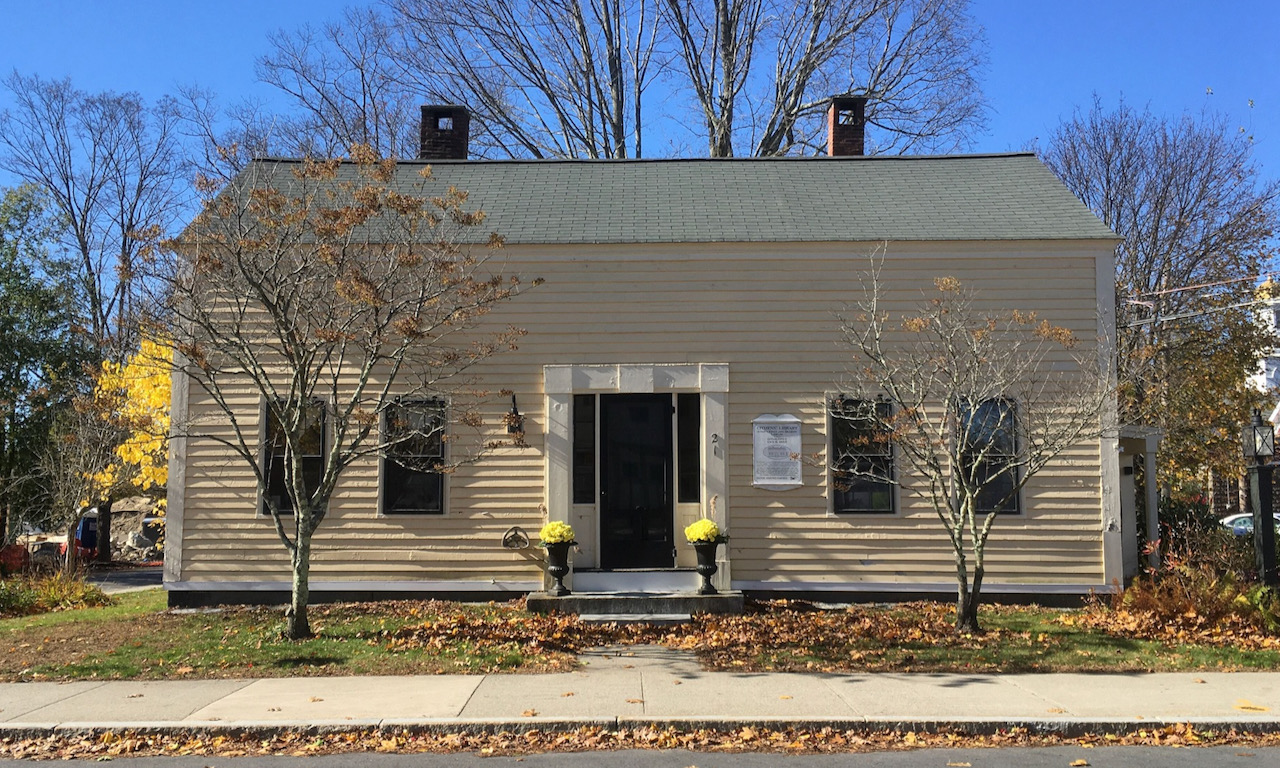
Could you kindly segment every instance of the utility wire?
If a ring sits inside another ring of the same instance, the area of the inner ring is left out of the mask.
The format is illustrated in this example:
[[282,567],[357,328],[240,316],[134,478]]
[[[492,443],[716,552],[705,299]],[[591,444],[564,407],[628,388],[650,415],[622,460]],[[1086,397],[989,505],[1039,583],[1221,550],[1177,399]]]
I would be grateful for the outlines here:
[[1266,302],[1265,298],[1193,312],[1188,312],[1155,317],[1123,324],[1122,328],[1133,328],[1173,320],[1185,319],[1203,316],[1231,309],[1253,306]]
[[1270,272],[1238,278],[1208,283],[1198,284],[1156,291],[1138,293],[1137,296],[1152,296],[1176,293],[1204,288],[1215,287],[1241,282],[1260,279],[1264,277],[1270,279]]

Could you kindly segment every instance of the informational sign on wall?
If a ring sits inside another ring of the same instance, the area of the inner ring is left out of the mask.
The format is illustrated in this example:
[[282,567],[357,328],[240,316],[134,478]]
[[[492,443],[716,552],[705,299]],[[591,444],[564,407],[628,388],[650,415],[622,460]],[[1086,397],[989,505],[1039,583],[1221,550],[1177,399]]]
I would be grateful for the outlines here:
[[767,490],[783,490],[800,487],[802,483],[801,464],[801,421],[797,416],[785,415],[762,415],[753,420],[753,485]]

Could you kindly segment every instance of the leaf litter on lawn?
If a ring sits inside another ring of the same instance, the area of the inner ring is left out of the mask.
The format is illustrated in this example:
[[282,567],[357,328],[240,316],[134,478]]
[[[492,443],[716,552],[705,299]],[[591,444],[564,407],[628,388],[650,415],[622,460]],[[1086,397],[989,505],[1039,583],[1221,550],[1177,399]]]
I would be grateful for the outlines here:
[[1232,745],[1254,747],[1280,747],[1280,734],[1198,731],[1190,724],[1172,724],[1166,727],[1071,737],[1033,733],[1019,727],[981,736],[952,731],[842,730],[830,728],[799,728],[681,729],[654,726],[614,730],[590,727],[564,732],[534,728],[494,733],[376,730],[322,733],[282,732],[263,734],[193,732],[188,734],[105,731],[81,735],[62,735],[33,739],[0,739],[0,755],[14,759],[110,759],[121,756],[141,757],[182,755],[231,757],[277,755],[306,756],[351,753],[476,753],[484,755],[513,755],[550,752],[648,749],[803,754],[842,753],[940,748],[976,748],[1066,746],[1151,746],[1184,747]]

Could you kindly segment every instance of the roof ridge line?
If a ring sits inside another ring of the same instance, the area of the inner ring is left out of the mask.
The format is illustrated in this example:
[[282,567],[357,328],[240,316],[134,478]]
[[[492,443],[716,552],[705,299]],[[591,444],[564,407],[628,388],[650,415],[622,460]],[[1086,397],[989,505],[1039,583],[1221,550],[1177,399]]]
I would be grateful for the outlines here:
[[[659,164],[674,163],[703,163],[730,164],[734,163],[837,162],[900,162],[1032,157],[1036,157],[1036,153],[1028,151],[1000,152],[932,155],[917,155],[801,156],[744,157],[614,158],[520,158],[424,159],[416,158],[396,159],[397,164],[446,165],[474,165],[521,164],[552,165],[558,164],[605,165]],[[277,156],[262,156],[252,158],[251,162],[292,163],[302,163],[312,158]],[[346,158],[338,158],[343,163],[353,162]]]

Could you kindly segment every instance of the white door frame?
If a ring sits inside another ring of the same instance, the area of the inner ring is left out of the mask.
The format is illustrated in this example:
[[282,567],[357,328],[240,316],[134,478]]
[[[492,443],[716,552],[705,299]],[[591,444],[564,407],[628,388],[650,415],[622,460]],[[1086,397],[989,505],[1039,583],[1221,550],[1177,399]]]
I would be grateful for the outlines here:
[[[571,414],[574,395],[595,394],[643,394],[693,392],[702,393],[702,500],[704,512],[724,528],[728,528],[727,459],[727,420],[728,364],[678,363],[674,364],[544,365],[544,392],[546,399],[546,507],[548,520],[574,523],[571,474],[572,428]],[[579,533],[582,564],[591,568],[597,562],[596,531],[583,531]],[[727,547],[720,547],[722,561],[714,582],[727,586],[730,578]],[[599,520],[597,498],[595,520]],[[710,501],[716,499],[713,514]]]

